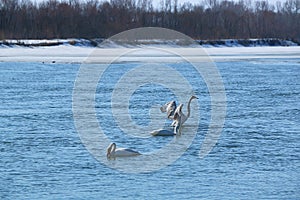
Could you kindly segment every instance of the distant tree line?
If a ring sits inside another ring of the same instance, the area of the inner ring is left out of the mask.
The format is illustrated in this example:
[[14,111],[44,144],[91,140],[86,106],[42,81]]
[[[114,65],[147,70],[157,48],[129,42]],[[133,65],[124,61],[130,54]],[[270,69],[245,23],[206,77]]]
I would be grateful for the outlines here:
[[196,39],[256,38],[275,38],[290,39],[300,41],[300,0],[286,0],[284,3],[279,1],[275,4],[271,4],[266,1],[258,1],[254,2],[250,0],[231,1],[221,0],[204,0],[199,3],[194,5],[189,3],[179,4],[177,0],[161,0],[160,6],[154,6],[152,0],[113,0],[109,1],[88,0],[83,2],[78,0],[50,0],[40,3],[34,3],[29,0],[0,0],[0,39],[38,39],[45,38],[49,39],[54,38],[106,38],[125,30],[140,27],[163,27],[173,29],[184,33]]

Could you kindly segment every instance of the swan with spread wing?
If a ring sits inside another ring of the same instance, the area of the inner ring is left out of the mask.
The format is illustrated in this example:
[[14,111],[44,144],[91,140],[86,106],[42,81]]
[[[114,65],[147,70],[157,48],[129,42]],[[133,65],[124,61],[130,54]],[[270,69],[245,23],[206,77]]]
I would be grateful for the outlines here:
[[[167,114],[167,118],[173,120],[172,126],[176,126],[176,124],[178,121],[179,120],[174,120],[174,114],[177,112],[178,115],[180,115],[180,126],[184,124],[190,116],[191,109],[190,106],[192,100],[194,99],[198,99],[199,98],[193,95],[192,95],[189,100],[188,102],[187,109],[187,114],[185,115],[182,111],[183,104],[181,104],[177,107],[176,108],[176,103],[175,101],[171,101],[167,103],[163,106],[160,108],[161,112],[166,112]],[[182,108],[179,108],[180,107]]]
[[183,104],[180,104],[173,112],[172,118],[170,119],[173,119],[175,123],[174,124],[174,131],[172,132],[171,130],[163,129],[156,130],[151,132],[152,135],[155,136],[173,136],[177,134],[181,135],[182,121],[182,110]]
[[182,112],[183,104],[179,104],[178,108],[175,101],[170,101],[160,108],[161,112],[166,112],[167,114],[167,118],[173,120],[172,125],[170,126],[174,126],[174,131],[169,130],[165,129],[161,129],[153,131],[150,133],[154,136],[173,136],[177,134],[181,134],[182,125],[185,123],[190,116],[191,109],[190,108],[191,101],[194,99],[198,99],[195,95],[191,96],[188,102],[187,108],[187,112],[188,111],[186,115]]

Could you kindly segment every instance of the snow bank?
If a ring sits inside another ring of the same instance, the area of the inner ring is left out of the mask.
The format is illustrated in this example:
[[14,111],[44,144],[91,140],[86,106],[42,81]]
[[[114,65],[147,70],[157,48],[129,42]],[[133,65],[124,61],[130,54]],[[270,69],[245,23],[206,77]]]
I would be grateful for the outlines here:
[[[206,42],[204,41],[188,42],[180,40],[167,41],[159,40],[142,40],[129,42],[127,41],[112,41],[100,39],[91,40],[79,39],[61,39],[57,40],[7,40],[0,42],[0,62],[21,62],[70,63],[82,63],[88,58],[92,60],[98,59],[94,62],[106,63],[111,61],[121,55],[125,55],[118,61],[123,62],[181,62],[183,57],[196,62],[207,61],[208,56],[215,61],[228,61],[254,59],[259,58],[259,59],[272,58],[300,59],[300,46],[296,43],[287,40],[271,39],[232,40],[223,40]],[[132,49],[137,49],[133,55],[126,53]],[[176,52],[177,54],[170,54],[166,52]],[[154,50],[156,49],[164,49],[165,51]]]
[[81,63],[87,60],[99,63],[109,63],[118,57],[118,62],[181,62],[185,60],[181,58],[187,58],[195,62],[207,62],[209,58],[216,62],[261,59],[284,59],[288,60],[293,59],[300,59],[300,46],[286,47],[225,47],[221,48],[217,47],[205,48],[176,48],[172,47],[168,48],[137,48],[133,49],[123,48],[89,48],[82,46],[60,45],[62,46],[31,47],[0,48],[0,62],[32,62],[55,63]]
[[16,46],[13,48],[0,48],[0,62],[38,62],[53,63],[57,62],[64,63],[80,63],[84,61],[93,50],[95,48],[90,48],[78,46],[62,45],[60,46],[54,46],[32,47]]

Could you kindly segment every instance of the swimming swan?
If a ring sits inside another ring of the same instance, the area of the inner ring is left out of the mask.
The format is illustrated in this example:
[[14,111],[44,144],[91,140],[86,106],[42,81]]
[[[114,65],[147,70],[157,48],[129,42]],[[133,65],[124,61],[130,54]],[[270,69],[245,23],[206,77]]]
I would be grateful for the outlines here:
[[164,129],[157,129],[159,130],[155,130],[151,132],[151,135],[156,136],[173,136],[177,134],[172,131]]
[[134,156],[141,155],[139,152],[129,149],[125,148],[116,148],[116,144],[114,143],[112,143],[108,146],[107,151],[107,158],[124,157]]
[[181,134],[182,122],[182,110],[183,104],[180,104],[176,109],[172,118],[174,120],[175,124],[174,130],[173,132],[169,130],[164,129],[160,129],[152,131],[151,134],[151,135],[156,136],[173,136],[177,134]]

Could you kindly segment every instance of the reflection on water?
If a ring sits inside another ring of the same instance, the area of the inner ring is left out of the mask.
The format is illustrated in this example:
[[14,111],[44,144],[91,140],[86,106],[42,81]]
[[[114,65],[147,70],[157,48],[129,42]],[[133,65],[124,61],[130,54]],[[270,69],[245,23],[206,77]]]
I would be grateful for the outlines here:
[[[170,198],[175,199],[184,198],[235,199],[248,198],[295,199],[299,198],[300,138],[300,71],[299,60],[257,60],[247,62],[222,62],[216,63],[223,77],[227,99],[227,114],[224,130],[213,151],[203,159],[198,158],[199,149],[205,136],[210,120],[210,98],[205,83],[193,76],[194,71],[189,71],[184,63],[170,64],[185,75],[192,83],[195,94],[199,97],[200,115],[200,125],[191,145],[178,160],[164,168],[154,172],[139,174],[130,174],[119,172],[99,162],[85,149],[75,129],[72,110],[72,91],[79,65],[67,64],[15,63],[0,63],[0,86],[1,90],[0,105],[0,149],[1,153],[0,166],[1,178],[0,195],[1,199],[48,198],[97,198],[102,197],[110,199],[123,198]],[[97,120],[110,140],[116,142],[119,147],[127,147],[140,151],[146,155],[159,150],[174,140],[179,141],[189,134],[194,125],[187,122],[180,137],[156,137],[140,138],[129,135],[119,129],[112,116],[110,99],[113,88],[120,75],[112,66],[103,80],[109,80],[104,88],[98,87],[95,107]],[[140,126],[150,124],[149,113],[153,104],[158,105],[176,97],[171,91],[159,85],[149,84],[137,89],[130,100],[130,112],[132,120]],[[121,163],[131,162],[129,158],[106,161],[112,166],[117,166]],[[119,63],[125,69],[130,69],[136,65],[131,63]],[[170,121],[166,120],[164,126],[168,129]],[[155,117],[166,117],[158,112]],[[133,157],[134,161],[139,162],[139,157]]]

